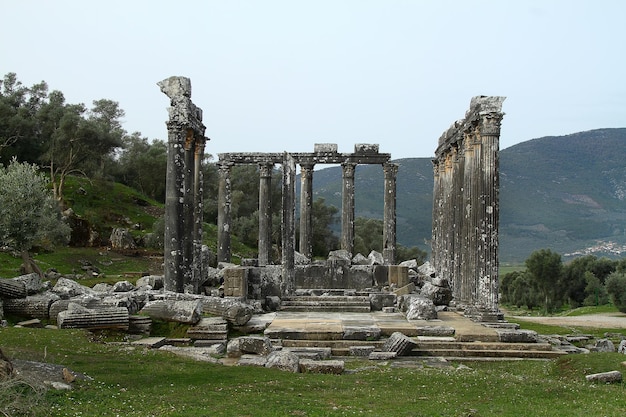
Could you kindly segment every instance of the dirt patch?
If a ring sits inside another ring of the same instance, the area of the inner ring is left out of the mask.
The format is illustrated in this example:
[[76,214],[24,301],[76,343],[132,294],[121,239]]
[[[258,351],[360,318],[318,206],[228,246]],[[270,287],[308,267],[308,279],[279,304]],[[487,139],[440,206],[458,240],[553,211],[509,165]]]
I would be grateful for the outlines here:
[[626,329],[626,314],[622,313],[602,313],[600,314],[594,314],[578,316],[512,316],[510,321],[515,321],[515,319],[548,325],[568,327],[610,328],[613,329],[619,328]]

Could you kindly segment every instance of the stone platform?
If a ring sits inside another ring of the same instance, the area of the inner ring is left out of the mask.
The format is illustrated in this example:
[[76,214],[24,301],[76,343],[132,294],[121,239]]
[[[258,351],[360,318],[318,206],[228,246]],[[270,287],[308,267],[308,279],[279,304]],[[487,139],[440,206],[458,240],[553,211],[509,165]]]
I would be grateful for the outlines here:
[[[356,348],[370,346],[377,350],[381,348],[386,338],[395,332],[400,332],[416,341],[416,347],[410,352],[410,356],[433,357],[442,357],[459,360],[483,360],[487,358],[509,359],[550,359],[564,353],[553,349],[549,344],[532,341],[510,341],[513,326],[507,326],[503,329],[486,326],[471,320],[455,312],[440,312],[437,320],[409,320],[401,313],[369,312],[365,313],[329,312],[288,312],[280,311],[271,316],[271,321],[264,332],[265,336],[279,342],[283,347],[292,349],[303,348],[330,348],[333,356],[347,356]],[[524,336],[523,330],[519,333]]]

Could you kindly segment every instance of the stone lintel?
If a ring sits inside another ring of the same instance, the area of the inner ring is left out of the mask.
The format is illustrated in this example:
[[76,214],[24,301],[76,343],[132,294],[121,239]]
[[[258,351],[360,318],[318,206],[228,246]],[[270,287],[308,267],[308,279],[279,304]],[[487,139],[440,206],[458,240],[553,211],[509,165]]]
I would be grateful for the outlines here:
[[[390,161],[391,155],[387,153],[369,153],[353,154],[331,153],[326,154],[312,153],[290,153],[296,164],[339,164],[343,163],[364,164],[384,164]],[[283,160],[283,153],[250,153],[245,152],[241,153],[218,153],[219,161],[223,163],[226,162],[234,164],[256,164],[265,163],[282,164]]]
[[435,152],[436,157],[441,157],[445,152],[449,151],[453,144],[463,139],[465,131],[473,130],[473,126],[477,125],[480,121],[482,116],[493,114],[502,114],[502,105],[506,97],[500,96],[476,96],[471,99],[470,107],[466,113],[464,120],[455,121],[448,130],[443,133],[438,142],[438,146]]

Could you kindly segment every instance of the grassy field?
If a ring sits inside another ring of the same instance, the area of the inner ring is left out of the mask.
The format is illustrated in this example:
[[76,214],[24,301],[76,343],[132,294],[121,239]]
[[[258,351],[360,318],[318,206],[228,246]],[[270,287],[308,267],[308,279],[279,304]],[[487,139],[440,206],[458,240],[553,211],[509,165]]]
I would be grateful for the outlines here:
[[360,371],[342,375],[292,374],[270,369],[251,367],[230,367],[184,359],[166,352],[131,348],[127,345],[94,341],[93,335],[85,331],[5,328],[0,330],[0,345],[8,357],[56,363],[90,376],[94,380],[77,382],[73,391],[49,391],[43,394],[21,387],[19,399],[24,406],[23,413],[7,412],[3,401],[14,388],[4,389],[0,395],[0,415],[55,416],[328,416],[362,415],[381,416],[623,416],[626,411],[626,384],[595,385],[585,382],[585,374],[623,369],[624,354],[571,355],[554,361],[533,361],[470,363],[465,368],[453,363],[444,368],[419,367],[405,368],[394,367],[392,362],[383,364],[364,361],[347,362],[347,368]]

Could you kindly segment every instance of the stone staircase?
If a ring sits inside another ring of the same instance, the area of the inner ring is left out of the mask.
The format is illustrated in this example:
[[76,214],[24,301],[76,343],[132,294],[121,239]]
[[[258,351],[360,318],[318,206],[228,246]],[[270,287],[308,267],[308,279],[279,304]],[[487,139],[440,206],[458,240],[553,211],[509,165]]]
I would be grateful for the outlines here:
[[[412,339],[418,344],[404,359],[416,358],[444,357],[446,360],[463,361],[501,360],[538,359],[553,359],[567,353],[557,350],[553,350],[551,345],[547,343],[511,343],[489,342],[459,342],[451,338],[426,338],[417,337]],[[355,347],[371,346],[378,350],[383,346],[384,341],[327,340],[281,340],[282,348],[296,349],[327,348],[331,350],[332,356],[350,356]]]
[[282,297],[280,311],[303,312],[344,312],[363,313],[370,312],[370,301],[368,296],[330,295],[321,295],[319,296],[300,296]]
[[[320,304],[321,310],[311,312],[310,305],[305,304],[308,311],[278,312],[270,325],[265,329],[264,334],[271,339],[276,346],[292,349],[330,349],[332,356],[364,356],[357,352],[371,351],[381,352],[385,342],[397,332],[409,338],[415,346],[400,357],[405,360],[419,360],[427,358],[441,358],[458,361],[536,359],[551,359],[567,353],[561,350],[553,349],[551,344],[537,340],[536,333],[518,329],[514,323],[501,323],[496,327],[482,325],[454,312],[439,312],[439,320],[427,321],[408,321],[402,313],[386,313],[374,311],[367,313],[329,312],[323,308],[337,308],[337,306]],[[337,296],[344,305],[347,296]],[[314,297],[314,302],[321,303],[321,297]],[[302,302],[308,297],[298,297]]]

